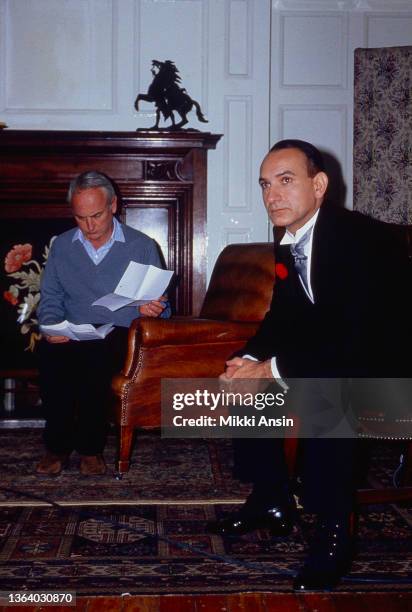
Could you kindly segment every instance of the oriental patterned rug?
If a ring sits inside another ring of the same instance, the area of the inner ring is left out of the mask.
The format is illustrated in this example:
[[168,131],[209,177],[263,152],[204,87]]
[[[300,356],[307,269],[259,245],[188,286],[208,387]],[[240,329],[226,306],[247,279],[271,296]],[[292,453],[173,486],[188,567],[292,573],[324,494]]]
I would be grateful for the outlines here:
[[[253,591],[286,592],[291,591],[291,576],[301,564],[307,547],[306,538],[311,529],[311,516],[302,516],[302,526],[288,538],[272,538],[264,530],[239,538],[223,538],[204,534],[206,521],[232,508],[219,505],[162,505],[54,508],[0,507],[0,582],[3,590],[52,590],[76,591],[78,595],[115,594],[199,594]],[[356,559],[349,577],[339,586],[338,591],[407,591],[412,589],[412,514],[389,507],[373,507],[361,516]]]
[[[32,496],[42,497],[64,504],[89,504],[93,505],[163,503],[242,503],[251,488],[232,478],[232,467],[233,463],[231,441],[227,439],[162,439],[157,432],[139,433],[133,452],[131,467],[120,482],[114,478],[116,450],[116,437],[113,431],[109,436],[104,455],[108,468],[106,476],[92,477],[82,476],[79,471],[79,456],[72,454],[70,466],[57,477],[38,477],[34,472],[36,464],[44,452],[41,429],[0,430],[0,505],[25,505],[42,504]],[[368,459],[367,479],[372,486],[389,486],[398,465],[403,443],[397,442],[363,441]]]
[[25,504],[32,505],[36,502],[29,496],[41,496],[61,503],[104,504],[168,503],[213,502],[242,502],[249,491],[249,487],[233,480],[231,473],[232,458],[230,440],[211,440],[195,439],[187,440],[161,439],[158,433],[139,433],[133,452],[131,467],[120,482],[114,478],[116,447],[116,437],[113,432],[109,436],[104,455],[108,468],[106,476],[86,477],[79,474],[79,456],[72,454],[70,466],[57,477],[38,477],[34,471],[37,462],[44,452],[41,429],[19,429],[14,430],[0,430],[0,486],[15,490],[16,492],[0,490],[0,505]]
[[[3,590],[74,590],[78,595],[117,594],[200,594],[251,591],[286,592],[291,590],[291,576],[303,562],[314,518],[302,514],[300,525],[289,538],[271,538],[268,532],[260,530],[241,538],[223,538],[206,534],[206,522],[238,507],[249,490],[231,477],[231,446],[229,440],[163,440],[153,433],[140,436],[134,451],[132,468],[122,481],[116,481],[110,471],[105,477],[85,478],[78,473],[78,457],[73,456],[70,468],[57,478],[37,478],[32,471],[42,451],[41,430],[4,431],[0,431],[0,487],[7,488],[0,491],[0,582]],[[356,560],[348,579],[339,587],[338,591],[412,591],[412,512],[411,508],[386,505],[364,507],[360,518]],[[376,445],[368,474],[373,483],[389,483],[398,462],[400,445]],[[115,437],[111,434],[105,454],[108,464],[115,462]],[[65,506],[49,506],[38,498],[46,498]]]

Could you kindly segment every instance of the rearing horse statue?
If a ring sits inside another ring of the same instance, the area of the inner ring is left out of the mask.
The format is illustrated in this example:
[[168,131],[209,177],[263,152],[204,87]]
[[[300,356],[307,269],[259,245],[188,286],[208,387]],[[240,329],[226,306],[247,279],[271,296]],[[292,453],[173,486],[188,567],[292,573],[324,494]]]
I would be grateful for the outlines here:
[[[195,107],[198,120],[202,122],[208,122],[201,110],[199,103],[191,98],[187,93],[185,89],[179,86],[181,79],[178,70],[173,62],[169,60],[163,62],[156,60],[152,60],[152,66],[151,71],[154,78],[148,89],[147,94],[139,94],[136,99],[134,105],[136,110],[139,111],[139,103],[141,100],[154,103],[156,107],[156,124],[151,129],[159,129],[159,124],[162,113],[164,120],[171,119],[172,124],[170,128],[176,130],[181,128],[188,123],[187,114]],[[181,121],[176,124],[173,111],[175,111],[181,116]]]

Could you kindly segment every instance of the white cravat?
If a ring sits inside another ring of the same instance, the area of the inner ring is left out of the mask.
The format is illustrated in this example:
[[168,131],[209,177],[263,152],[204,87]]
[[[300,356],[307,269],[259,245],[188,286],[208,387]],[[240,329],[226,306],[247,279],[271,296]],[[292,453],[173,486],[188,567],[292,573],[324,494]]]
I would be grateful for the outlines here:
[[313,228],[316,222],[319,213],[319,209],[309,220],[306,224],[297,230],[295,234],[291,234],[287,229],[279,245],[296,245],[310,229],[310,236],[303,249],[304,254],[308,260],[306,260],[307,288],[301,277],[299,277],[303,287],[310,300],[314,303],[313,293],[310,279],[311,275],[312,246],[313,240]]

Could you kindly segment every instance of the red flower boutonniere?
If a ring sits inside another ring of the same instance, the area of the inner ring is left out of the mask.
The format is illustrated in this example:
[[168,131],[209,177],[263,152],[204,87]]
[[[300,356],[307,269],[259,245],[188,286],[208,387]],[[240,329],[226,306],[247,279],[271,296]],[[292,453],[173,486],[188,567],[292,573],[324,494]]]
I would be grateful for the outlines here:
[[286,266],[282,263],[276,263],[275,266],[275,271],[276,277],[277,277],[281,280],[283,280],[287,278],[288,274],[288,270]]

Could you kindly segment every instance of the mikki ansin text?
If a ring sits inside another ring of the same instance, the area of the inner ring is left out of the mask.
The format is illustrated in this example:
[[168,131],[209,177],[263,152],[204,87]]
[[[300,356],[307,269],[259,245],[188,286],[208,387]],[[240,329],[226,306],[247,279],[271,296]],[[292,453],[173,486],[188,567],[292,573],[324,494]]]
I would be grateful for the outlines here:
[[225,416],[221,415],[217,418],[203,415],[196,418],[188,418],[181,415],[177,415],[173,417],[173,425],[176,427],[263,427],[294,427],[294,419],[284,416],[277,418],[268,418],[261,414],[258,418],[254,415],[250,416],[241,416],[235,415]]

